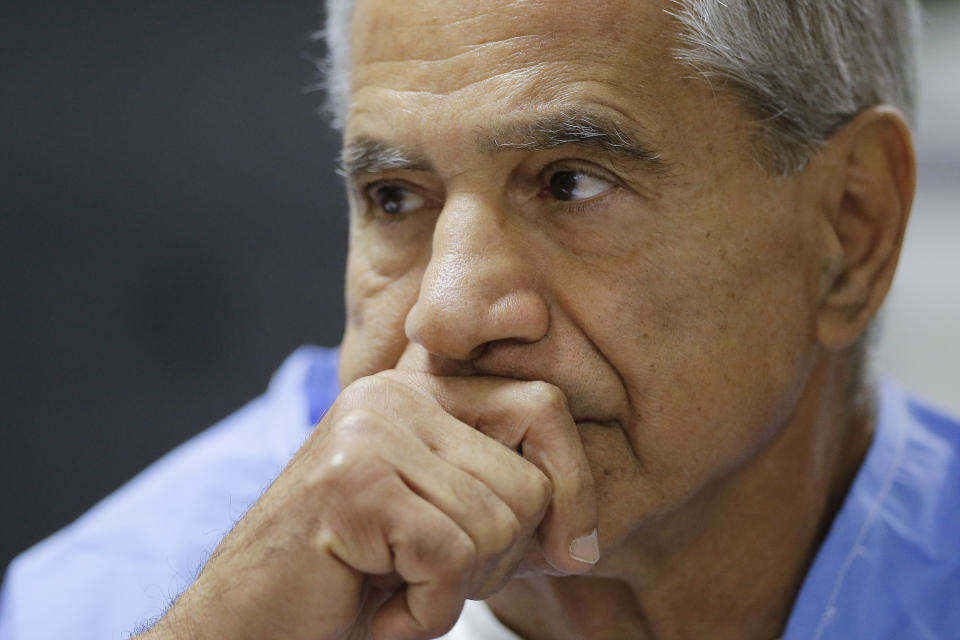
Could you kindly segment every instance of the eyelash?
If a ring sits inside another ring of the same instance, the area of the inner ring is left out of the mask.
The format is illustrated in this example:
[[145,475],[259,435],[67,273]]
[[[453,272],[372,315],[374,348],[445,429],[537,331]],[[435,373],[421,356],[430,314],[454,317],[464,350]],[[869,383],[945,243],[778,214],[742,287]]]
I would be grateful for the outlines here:
[[605,172],[587,167],[575,161],[560,160],[550,163],[539,172],[538,179],[540,185],[539,194],[549,187],[549,180],[551,176],[557,173],[566,171],[579,173],[605,182],[610,185],[610,189],[601,194],[581,201],[571,202],[556,201],[554,204],[567,212],[575,215],[595,209],[602,205],[604,200],[623,185],[616,178]]
[[407,217],[407,212],[390,214],[383,211],[375,195],[377,190],[384,187],[392,187],[405,190],[424,199],[427,206],[435,206],[435,202],[419,190],[403,180],[381,179],[365,184],[359,184],[354,188],[364,203],[364,212],[370,217],[376,217],[384,221],[391,222],[401,221]]
[[[622,186],[620,182],[607,173],[585,167],[575,161],[554,161],[538,172],[538,198],[549,185],[549,178],[557,173],[565,171],[579,173],[608,183],[612,188],[608,191],[585,200],[572,202],[555,201],[553,204],[568,213],[575,214],[584,213],[599,206],[610,193]],[[366,184],[358,184],[356,190],[364,202],[367,213],[393,223],[407,218],[407,213],[389,214],[383,211],[375,195],[378,188],[394,187],[408,191],[425,199],[427,207],[437,206],[435,202],[421,191],[403,180],[379,179]]]

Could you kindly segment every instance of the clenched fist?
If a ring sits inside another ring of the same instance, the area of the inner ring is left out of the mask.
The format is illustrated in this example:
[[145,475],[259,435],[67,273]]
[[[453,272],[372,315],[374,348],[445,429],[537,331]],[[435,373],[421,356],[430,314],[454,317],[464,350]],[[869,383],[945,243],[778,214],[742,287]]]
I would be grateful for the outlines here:
[[198,578],[143,640],[202,638],[320,640],[367,638],[392,639],[433,638],[446,632],[456,622],[465,600],[488,598],[519,572],[584,573],[598,560],[593,482],[576,427],[561,390],[546,383],[487,377],[444,377],[392,370],[358,380],[345,389],[303,447],[257,503],[220,544]]

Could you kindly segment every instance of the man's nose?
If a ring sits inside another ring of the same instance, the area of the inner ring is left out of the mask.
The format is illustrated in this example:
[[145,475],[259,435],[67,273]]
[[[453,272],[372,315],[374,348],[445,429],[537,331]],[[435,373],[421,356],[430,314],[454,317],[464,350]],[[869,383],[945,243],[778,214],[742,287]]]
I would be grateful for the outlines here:
[[448,199],[434,227],[431,258],[423,276],[417,301],[407,315],[405,328],[408,338],[436,356],[458,360],[470,360],[478,357],[486,345],[498,341],[536,342],[547,334],[550,320],[549,306],[540,290],[539,282],[541,278],[531,260],[532,247],[525,241],[524,221],[513,218],[504,209],[477,196],[461,196]]

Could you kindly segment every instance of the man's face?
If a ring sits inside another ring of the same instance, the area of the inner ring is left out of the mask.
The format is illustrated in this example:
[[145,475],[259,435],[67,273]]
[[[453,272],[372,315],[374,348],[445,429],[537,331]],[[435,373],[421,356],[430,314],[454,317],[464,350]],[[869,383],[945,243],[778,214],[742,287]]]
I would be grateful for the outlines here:
[[594,473],[599,503],[601,543],[608,548],[704,494],[753,457],[789,419],[812,365],[824,224],[807,177],[774,180],[752,160],[749,119],[732,98],[671,59],[675,26],[666,1],[478,0],[472,2],[359,0],[353,25],[352,100],[346,131],[347,164],[354,172],[347,284],[347,328],[342,349],[341,383],[399,365],[444,373],[479,374],[552,382],[566,393]]

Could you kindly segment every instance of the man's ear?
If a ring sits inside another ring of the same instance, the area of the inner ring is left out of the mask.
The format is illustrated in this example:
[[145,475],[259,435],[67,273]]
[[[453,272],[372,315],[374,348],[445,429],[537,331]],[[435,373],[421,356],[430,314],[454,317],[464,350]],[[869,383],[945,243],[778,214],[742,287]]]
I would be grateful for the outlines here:
[[823,288],[818,323],[818,337],[821,344],[830,349],[841,349],[853,343],[875,315],[886,295],[893,278],[913,200],[916,178],[916,163],[909,126],[899,112],[889,107],[874,107],[862,112],[828,142],[823,152],[835,173],[830,178],[826,205],[836,253]]

